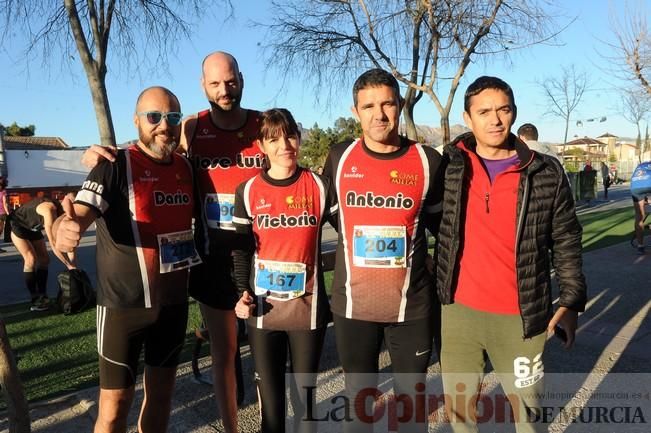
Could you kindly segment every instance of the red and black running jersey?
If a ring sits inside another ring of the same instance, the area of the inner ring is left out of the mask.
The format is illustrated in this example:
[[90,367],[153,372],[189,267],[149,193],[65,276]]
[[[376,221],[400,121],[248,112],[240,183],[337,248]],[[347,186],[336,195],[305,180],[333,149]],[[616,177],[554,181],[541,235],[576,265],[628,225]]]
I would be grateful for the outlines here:
[[348,318],[367,321],[392,323],[425,318],[430,312],[433,290],[433,279],[426,270],[425,261],[427,252],[426,227],[433,231],[436,218],[440,216],[442,185],[439,179],[440,155],[432,148],[404,140],[397,151],[385,154],[373,152],[359,139],[350,144],[339,145],[331,150],[324,172],[334,185],[339,205],[339,239],[331,303],[333,313]]
[[184,157],[174,154],[170,163],[155,162],[135,145],[118,152],[115,163],[104,162],[95,167],[89,174],[74,202],[90,206],[98,213],[97,228],[97,250],[98,304],[114,308],[141,307],[145,308],[187,302],[188,268],[200,262],[192,237],[193,195],[193,182],[191,165]]
[[259,111],[247,110],[247,119],[244,126],[236,130],[223,130],[214,125],[208,109],[198,114],[193,138],[188,147],[188,156],[192,161],[196,178],[200,215],[196,222],[195,233],[197,245],[202,253],[209,254],[209,240],[218,243],[220,248],[232,248],[238,241],[234,233],[235,228],[232,223],[235,189],[243,182],[260,173],[264,164],[264,155],[255,143],[259,127]]
[[[284,180],[271,179],[265,171],[239,186],[236,193],[234,221],[237,231],[254,237],[256,251],[241,265],[239,261],[239,254],[235,253],[237,287],[251,290],[256,296],[256,310],[249,321],[250,325],[261,329],[284,330],[312,330],[326,325],[329,318],[329,306],[323,283],[320,254],[321,226],[326,218],[336,212],[336,204],[332,203],[332,195],[327,188],[327,183],[317,175],[300,167],[293,176]],[[237,272],[242,265],[246,272]]]

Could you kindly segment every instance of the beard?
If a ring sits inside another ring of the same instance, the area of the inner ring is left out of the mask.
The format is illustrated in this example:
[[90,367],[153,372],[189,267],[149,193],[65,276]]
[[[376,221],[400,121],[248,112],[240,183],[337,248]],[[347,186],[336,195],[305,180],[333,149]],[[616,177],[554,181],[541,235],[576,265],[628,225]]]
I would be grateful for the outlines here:
[[236,94],[229,94],[230,98],[231,98],[230,102],[226,104],[222,103],[221,104],[209,96],[208,98],[209,103],[212,109],[218,112],[230,112],[240,107],[241,96],[242,94],[241,90]]
[[162,133],[148,134],[142,131],[139,131],[139,140],[150,152],[160,159],[165,159],[169,158],[178,146],[178,137],[170,134],[171,141],[161,144],[155,140],[157,135],[162,135]]

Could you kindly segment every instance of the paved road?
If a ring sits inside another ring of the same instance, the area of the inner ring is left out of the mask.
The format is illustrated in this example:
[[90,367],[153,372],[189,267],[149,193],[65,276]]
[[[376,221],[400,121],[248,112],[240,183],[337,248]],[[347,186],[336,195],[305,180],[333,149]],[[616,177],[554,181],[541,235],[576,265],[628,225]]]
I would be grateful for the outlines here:
[[[562,350],[556,341],[551,341],[547,348],[546,376],[559,395],[565,390],[557,407],[581,407],[585,405],[599,409],[614,404],[633,410],[639,406],[647,424],[571,423],[571,418],[558,417],[549,431],[556,432],[650,432],[651,410],[649,399],[636,401],[636,390],[651,390],[651,322],[649,315],[651,304],[651,255],[637,256],[628,243],[624,243],[584,254],[584,270],[588,280],[590,300],[586,311],[581,317],[576,346],[570,351]],[[222,431],[211,388],[194,381],[189,366],[183,365],[179,372],[170,432],[204,433]],[[32,404],[30,414],[33,421],[33,431],[43,433],[61,433],[91,431],[96,411],[97,388],[91,388],[60,399]],[[327,335],[317,396],[320,414],[333,409],[331,401],[343,388],[343,379],[330,328]],[[246,400],[240,410],[240,429],[243,433],[257,431],[257,406],[254,399],[255,393],[251,382],[252,362],[246,346],[243,354],[244,372],[248,386]],[[21,284],[4,284],[17,273],[18,263],[13,252],[0,256],[0,272],[3,277],[0,304],[10,299],[20,299],[21,295],[12,296],[10,292],[23,290]],[[434,355],[428,373],[427,392],[437,395],[440,384],[439,365]],[[583,208],[582,213],[598,206],[614,206],[629,199],[626,192],[617,193],[623,196],[612,204],[596,202]],[[81,256],[91,256],[93,249],[93,237],[84,239]],[[450,427],[442,423],[430,423],[429,432],[448,432]],[[340,424],[324,424],[319,431],[341,431]],[[135,432],[137,413],[135,409],[131,411],[129,432]],[[0,412],[0,433],[7,432],[6,416]],[[488,391],[494,388],[495,377],[489,376],[486,382]],[[388,360],[385,352],[380,362],[383,369],[388,368]],[[207,371],[210,360],[206,357],[202,362],[202,370]],[[491,426],[490,431],[502,431],[502,426]],[[142,399],[141,383],[136,398]],[[388,379],[383,385],[390,388],[391,383]]]
[[[0,270],[2,277],[2,290],[0,290],[0,305],[14,304],[28,301],[29,297],[22,279],[21,268],[22,260],[11,243],[0,243],[0,247],[6,250],[6,253],[0,253]],[[578,213],[585,213],[623,207],[631,205],[629,188],[624,185],[618,185],[611,188],[608,201],[604,200],[600,191],[597,198],[589,203],[578,203]],[[83,239],[78,255],[79,264],[81,268],[86,270],[93,281],[95,280],[95,232],[90,230]],[[56,296],[56,274],[64,269],[63,265],[51,254],[51,264],[48,282],[48,293],[50,297]],[[323,230],[322,238],[324,251],[331,251],[335,249],[337,244],[337,232],[327,223]]]

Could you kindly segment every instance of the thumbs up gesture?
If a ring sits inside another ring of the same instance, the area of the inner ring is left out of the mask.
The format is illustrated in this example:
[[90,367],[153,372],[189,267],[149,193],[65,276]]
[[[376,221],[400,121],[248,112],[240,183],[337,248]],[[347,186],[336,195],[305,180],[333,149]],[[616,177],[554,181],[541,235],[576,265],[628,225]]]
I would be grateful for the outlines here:
[[255,304],[253,303],[254,299],[247,290],[245,291],[236,305],[235,310],[236,316],[241,319],[245,319],[249,318],[255,307]]
[[79,245],[81,237],[81,228],[77,218],[73,204],[69,197],[65,197],[61,203],[65,214],[59,218],[55,239],[56,238],[55,247],[58,251],[65,252],[72,252]]

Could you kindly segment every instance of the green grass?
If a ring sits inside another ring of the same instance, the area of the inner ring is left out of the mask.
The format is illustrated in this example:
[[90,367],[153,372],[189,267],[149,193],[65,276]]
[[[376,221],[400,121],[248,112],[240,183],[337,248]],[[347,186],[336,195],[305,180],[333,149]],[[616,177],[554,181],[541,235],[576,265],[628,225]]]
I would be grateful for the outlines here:
[[[28,400],[35,401],[53,397],[97,385],[99,377],[96,347],[95,308],[75,315],[65,316],[53,310],[46,312],[30,312],[28,302],[0,308],[0,316],[5,323],[12,348],[19,358],[18,367]],[[190,361],[194,338],[194,330],[201,322],[198,305],[191,301],[185,347],[181,357],[183,362]],[[202,355],[208,355],[208,345],[203,345]],[[4,407],[4,402],[0,401],[0,407]]]
[[[5,321],[11,345],[20,358],[18,365],[29,401],[34,401],[54,397],[98,384],[98,376],[95,329],[95,309],[71,316],[64,316],[53,311],[42,313],[29,312],[29,304],[0,307],[0,317]],[[579,217],[584,229],[583,240],[584,252],[630,240],[632,232],[634,211],[631,206],[625,208],[584,214]],[[185,348],[182,357],[182,361],[190,361],[194,338],[194,329],[202,322],[196,302],[191,302]],[[332,280],[332,271],[325,273],[326,286],[329,290]],[[202,355],[208,355],[208,346],[204,345]]]
[[580,215],[579,219],[583,228],[583,237],[582,242],[584,251],[589,251],[605,247],[626,241],[630,241],[633,235],[634,210],[632,206],[628,206],[623,208],[588,213]]

